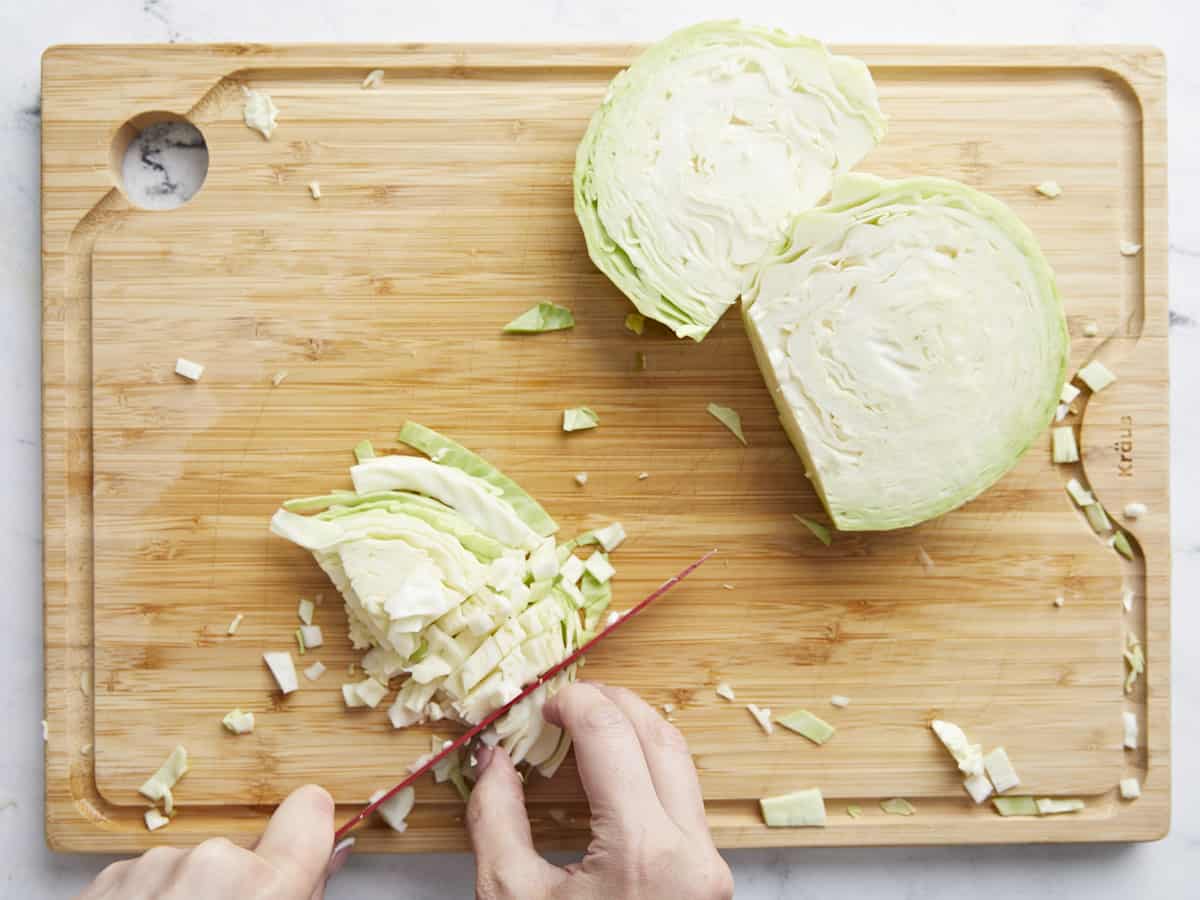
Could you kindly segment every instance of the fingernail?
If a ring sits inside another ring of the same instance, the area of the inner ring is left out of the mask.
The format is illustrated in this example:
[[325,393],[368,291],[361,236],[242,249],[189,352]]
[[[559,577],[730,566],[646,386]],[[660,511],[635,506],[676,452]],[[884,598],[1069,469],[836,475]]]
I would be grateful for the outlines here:
[[475,751],[476,759],[476,771],[481,775],[487,768],[490,764],[494,756],[495,752],[494,748],[484,745]]
[[345,864],[351,852],[356,840],[354,837],[348,837],[339,842],[334,848],[327,866],[326,877],[328,879],[337,873]]

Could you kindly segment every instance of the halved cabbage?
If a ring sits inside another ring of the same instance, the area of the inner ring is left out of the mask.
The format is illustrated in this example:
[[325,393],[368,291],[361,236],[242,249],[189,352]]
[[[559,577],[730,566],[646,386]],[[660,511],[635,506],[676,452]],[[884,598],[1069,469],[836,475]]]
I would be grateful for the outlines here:
[[1069,346],[1063,308],[1052,273],[1029,229],[1000,201],[957,182],[925,176],[893,182],[855,173],[837,179],[830,204],[796,217],[788,246],[765,264],[745,298],[743,310],[748,333],[786,429],[837,528],[844,530],[883,530],[908,526],[936,517],[972,499],[1006,473],[1051,421],[1065,377]]
[[701,340],[750,283],[757,264],[785,239],[789,217],[812,207],[826,195],[836,174],[849,170],[881,140],[886,129],[871,76],[861,60],[831,54],[816,40],[732,22],[712,22],[683,29],[650,48],[615,78],[579,145],[574,176],[575,208],[593,261],[644,315],[669,327],[679,336]]

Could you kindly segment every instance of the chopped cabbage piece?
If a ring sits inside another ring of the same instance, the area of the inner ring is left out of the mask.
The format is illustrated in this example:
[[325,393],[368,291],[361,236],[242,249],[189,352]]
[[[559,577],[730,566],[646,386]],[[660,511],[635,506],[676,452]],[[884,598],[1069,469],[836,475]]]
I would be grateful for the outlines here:
[[170,824],[171,819],[163,814],[156,808],[152,808],[145,811],[144,815],[144,819],[146,827],[149,831],[155,831]]
[[1085,337],[1094,337],[1098,335],[1099,331],[1099,327],[1097,323],[1093,321],[1090,321],[1084,324],[1082,331]]
[[202,376],[205,368],[203,365],[183,358],[178,358],[175,365],[175,373],[192,382],[198,382]]
[[[309,183],[308,187],[313,200],[319,200],[322,195],[319,181],[314,180]],[[277,387],[279,382],[274,382]],[[279,381],[283,380],[281,377]],[[282,373],[286,376],[286,373]]]
[[574,478],[577,484],[582,487],[587,484],[589,477],[587,472],[580,472],[575,474]]
[[307,679],[311,681],[317,680],[325,673],[326,669],[325,665],[318,660],[304,670],[304,674]]
[[624,323],[626,329],[640,336],[644,333],[645,323],[645,317],[638,313],[634,312],[626,315]]
[[1141,252],[1142,248],[1141,244],[1125,240],[1122,240],[1119,245],[1121,255],[1129,257],[1136,256]]
[[237,613],[227,628],[227,634],[231,636],[237,632],[244,618],[244,614]]
[[307,650],[322,646],[323,642],[323,634],[320,626],[312,625],[303,625],[299,629],[303,647]]
[[794,791],[788,794],[760,799],[760,806],[765,824],[769,827],[823,827],[826,822],[826,812],[822,794],[818,788]]
[[832,540],[832,536],[830,530],[822,524],[813,520],[803,517],[797,514],[793,514],[793,517],[807,528],[823,545],[827,547],[831,546]]
[[997,793],[1003,793],[1020,784],[1020,780],[1003,747],[998,747],[986,754],[983,761],[985,770]]
[[960,771],[964,774],[970,776],[982,774],[984,770],[984,763],[981,745],[971,744],[962,729],[953,723],[942,720],[934,720],[929,724],[932,730],[957,763]]
[[372,69],[364,79],[361,85],[362,89],[368,89],[380,87],[384,80],[384,71],[381,69]]
[[593,532],[595,539],[606,553],[610,553],[623,543],[627,536],[621,522],[614,522],[609,525]]
[[170,813],[173,807],[173,799],[171,791],[182,777],[189,771],[188,756],[185,746],[177,745],[173,749],[166,760],[153,775],[140,786],[139,793],[153,802],[163,800],[165,812]]
[[[379,806],[376,810],[387,825],[395,832],[402,833],[407,830],[406,818],[413,808],[415,801],[415,789],[410,786],[402,789]],[[373,794],[368,802],[373,803],[387,793],[381,789]]]
[[771,720],[771,712],[770,708],[761,708],[754,704],[746,704],[746,708],[758,724],[761,729],[768,735],[773,734],[773,726]]
[[1132,560],[1134,555],[1132,547],[1125,533],[1118,530],[1110,541],[1115,550],[1128,560]]
[[1085,508],[1096,503],[1094,495],[1082,486],[1078,479],[1072,478],[1066,483],[1066,490],[1079,507]]
[[740,415],[733,408],[714,403],[709,403],[706,410],[722,424],[744,445],[748,445],[743,429]]
[[246,126],[259,132],[265,140],[270,140],[272,134],[277,125],[279,110],[273,102],[270,96],[265,93],[243,87],[244,99],[243,118]]
[[504,326],[503,332],[513,334],[530,334],[543,333],[574,328],[575,322],[571,310],[550,302],[541,302],[515,318]]
[[1035,802],[1038,814],[1043,816],[1076,812],[1085,809],[1085,803],[1079,799],[1068,799],[1038,798]]
[[609,562],[607,557],[603,552],[598,550],[593,553],[584,564],[585,571],[593,577],[598,583],[603,584],[609,581],[615,573],[615,569]]
[[735,701],[736,699],[735,693],[732,687],[726,682],[721,682],[716,685],[715,692],[717,695],[729,701]]
[[1048,180],[1039,184],[1035,187],[1035,191],[1045,197],[1052,199],[1056,198],[1061,195],[1062,191],[1061,187],[1055,180]]
[[366,460],[376,458],[374,447],[370,440],[362,440],[354,448],[354,454],[357,462],[361,463]]
[[577,557],[571,554],[562,565],[558,574],[564,584],[577,585],[585,570],[584,563]]
[[1126,504],[1123,510],[1124,517],[1131,520],[1136,520],[1147,514],[1147,508],[1145,504],[1138,502],[1131,502]]
[[586,407],[567,408],[563,412],[562,431],[570,432],[593,429],[597,427],[599,423],[598,415],[590,408]]
[[968,775],[963,782],[964,788],[976,804],[982,804],[993,792],[993,786],[989,779],[983,774]]
[[255,724],[255,718],[253,713],[244,711],[240,709],[234,709],[223,718],[222,723],[227,730],[234,734],[239,735],[253,732]]
[[1081,393],[1080,389],[1069,382],[1065,382],[1062,387],[1060,394],[1060,402],[1068,405],[1073,402]]
[[1121,779],[1119,783],[1119,790],[1122,798],[1128,800],[1133,800],[1141,797],[1141,789],[1137,778],[1130,777]]
[[286,695],[296,690],[298,685],[294,663],[290,653],[281,651],[263,653],[263,658],[282,693]]
[[838,708],[847,708],[851,703],[850,698],[842,695],[832,695],[830,698],[831,705]]
[[916,810],[914,806],[908,801],[902,798],[894,798],[886,800],[880,802],[880,806],[884,813],[891,815],[910,816],[915,814]]
[[1090,525],[1097,534],[1103,534],[1111,530],[1111,523],[1101,504],[1097,502],[1083,507],[1083,511]]
[[1130,711],[1122,711],[1123,733],[1123,745],[1125,749],[1136,750],[1138,745],[1139,729],[1137,717],[1135,713]]
[[1078,372],[1077,377],[1086,384],[1093,393],[1097,393],[1117,381],[1116,376],[1098,360],[1093,360],[1086,365]]
[[306,599],[300,599],[298,606],[298,617],[304,625],[312,625],[313,616],[315,611],[315,605],[313,601]]
[[862,817],[863,813],[861,806],[855,805],[848,805],[846,809],[847,815],[851,818],[857,818]]
[[836,730],[833,726],[806,710],[797,709],[775,719],[777,723],[801,735],[816,744],[823,744],[833,736]]
[[1052,458],[1054,463],[1059,464],[1078,462],[1080,458],[1073,428],[1070,426],[1054,427],[1051,432],[1052,438]]
[[993,797],[992,802],[997,812],[1002,816],[1038,816],[1038,807],[1032,797]]

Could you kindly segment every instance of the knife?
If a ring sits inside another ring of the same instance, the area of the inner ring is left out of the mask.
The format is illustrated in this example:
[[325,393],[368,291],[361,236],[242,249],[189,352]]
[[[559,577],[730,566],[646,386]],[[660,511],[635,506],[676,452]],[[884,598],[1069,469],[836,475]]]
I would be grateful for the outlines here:
[[412,784],[441,761],[461,748],[519,703],[552,678],[577,661],[596,644],[689,576],[716,553],[714,548],[666,581],[640,602],[605,627],[561,661],[548,669],[524,687],[517,696],[489,714],[477,724],[446,745],[411,774],[383,795],[366,806],[337,830],[334,837],[335,847],[339,846],[348,833],[397,793]]

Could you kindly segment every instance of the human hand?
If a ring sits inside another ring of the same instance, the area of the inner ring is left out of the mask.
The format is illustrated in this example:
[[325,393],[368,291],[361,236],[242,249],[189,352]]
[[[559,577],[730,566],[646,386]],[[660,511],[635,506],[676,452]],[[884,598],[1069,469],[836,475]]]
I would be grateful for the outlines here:
[[260,898],[274,900],[322,900],[332,844],[334,804],[328,792],[313,784],[294,790],[276,810],[253,851],[241,848],[224,838],[212,838],[189,850],[157,846],[135,859],[118,862],[106,867],[77,900],[208,900],[212,898]]
[[573,740],[578,768],[591,810],[592,839],[583,861],[560,869],[540,857],[534,849],[520,778],[502,747],[478,756],[482,770],[468,805],[467,822],[477,862],[476,897],[480,900],[554,900],[668,898],[675,900],[726,900],[733,895],[732,873],[713,845],[707,825],[697,773],[682,734],[628,689],[578,682],[560,691],[544,706],[543,718],[568,730]]

